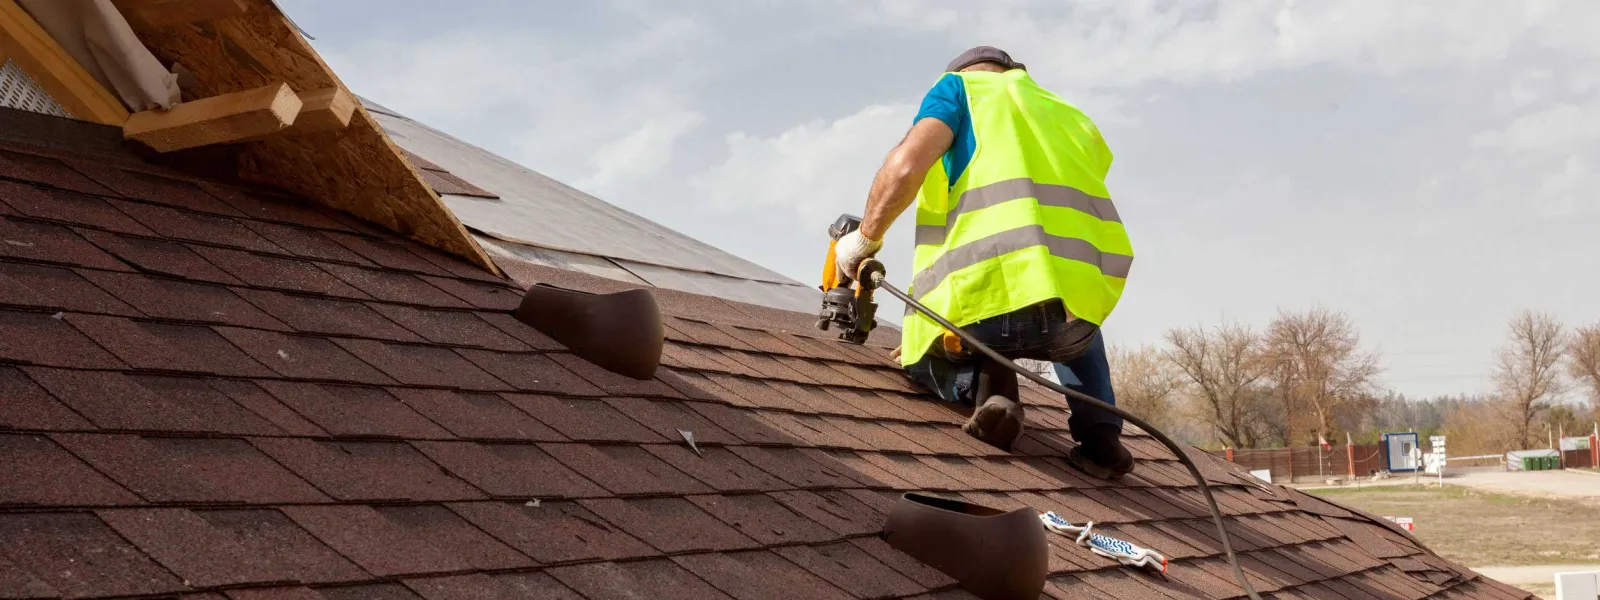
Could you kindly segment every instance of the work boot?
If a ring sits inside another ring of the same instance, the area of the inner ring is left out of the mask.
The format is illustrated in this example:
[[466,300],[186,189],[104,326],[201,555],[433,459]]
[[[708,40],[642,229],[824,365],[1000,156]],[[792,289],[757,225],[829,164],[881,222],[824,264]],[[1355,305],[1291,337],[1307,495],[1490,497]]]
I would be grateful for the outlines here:
[[1121,429],[1119,425],[1105,424],[1089,425],[1081,436],[1075,435],[1079,445],[1072,449],[1068,456],[1068,462],[1087,474],[1100,479],[1115,479],[1133,471],[1136,463],[1121,441]]
[[1003,450],[1010,451],[1013,445],[1023,434],[1025,415],[1023,404],[1000,395],[992,395],[981,405],[976,408],[962,430],[973,437]]

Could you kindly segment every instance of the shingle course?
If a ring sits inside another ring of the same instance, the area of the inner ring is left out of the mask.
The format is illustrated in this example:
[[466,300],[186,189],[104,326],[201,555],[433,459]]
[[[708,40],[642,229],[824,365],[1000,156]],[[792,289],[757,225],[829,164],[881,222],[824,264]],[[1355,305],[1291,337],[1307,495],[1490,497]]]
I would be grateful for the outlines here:
[[[1166,553],[1174,560],[1165,580],[1137,574],[1069,543],[1053,545],[1051,597],[1229,597],[1238,594],[1196,488],[1166,450],[1147,437],[1126,437],[1141,469],[1121,483],[1090,480],[1066,465],[1068,412],[1061,397],[1025,385],[1033,425],[1015,453],[1000,452],[959,432],[965,411],[921,395],[887,357],[893,330],[857,347],[817,335],[807,315],[657,289],[668,344],[655,379],[630,380],[586,362],[511,316],[523,297],[518,288],[472,266],[343,214],[236,182],[208,182],[130,157],[92,162],[58,151],[17,153],[9,144],[0,158],[0,426],[0,467],[21,484],[0,489],[0,597],[192,593],[194,598],[600,598],[618,596],[725,598],[969,597],[946,576],[889,547],[876,534],[904,491],[936,492],[1002,509],[1048,509]],[[1373,518],[1288,489],[1261,490],[1230,466],[1198,452],[1257,586],[1285,597],[1419,597],[1447,588],[1459,598],[1522,597],[1433,556]],[[572,272],[530,267],[539,280],[598,293],[633,287]]]

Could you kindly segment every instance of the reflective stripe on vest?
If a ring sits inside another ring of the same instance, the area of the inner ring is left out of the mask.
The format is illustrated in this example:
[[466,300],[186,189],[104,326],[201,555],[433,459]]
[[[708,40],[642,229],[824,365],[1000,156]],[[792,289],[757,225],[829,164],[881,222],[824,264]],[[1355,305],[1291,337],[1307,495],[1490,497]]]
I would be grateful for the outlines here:
[[1042,225],[1029,225],[1004,231],[971,241],[943,253],[930,265],[917,273],[912,280],[912,289],[917,298],[924,296],[952,273],[995,257],[1035,246],[1044,245],[1052,256],[1087,263],[1098,267],[1103,275],[1114,277],[1127,278],[1134,257],[1101,251],[1085,240],[1048,234]]
[[1043,206],[1071,208],[1110,222],[1121,222],[1113,202],[1107,198],[1095,197],[1068,186],[1037,183],[1030,178],[1023,177],[999,182],[968,190],[962,194],[956,207],[947,213],[945,225],[930,225],[918,224],[915,229],[915,245],[940,245],[944,243],[950,222],[963,213],[978,210],[1016,199],[1034,198]]

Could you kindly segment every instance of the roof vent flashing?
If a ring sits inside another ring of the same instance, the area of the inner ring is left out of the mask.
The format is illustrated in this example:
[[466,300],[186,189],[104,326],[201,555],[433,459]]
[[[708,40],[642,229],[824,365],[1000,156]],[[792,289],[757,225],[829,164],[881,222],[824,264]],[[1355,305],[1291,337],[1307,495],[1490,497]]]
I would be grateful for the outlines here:
[[963,589],[985,600],[1038,599],[1042,593],[1048,573],[1049,549],[1044,530],[1034,509],[1027,507],[1008,512],[966,502],[916,493],[905,493],[896,504],[885,523],[883,536],[889,545],[943,572],[958,581]]
[[515,314],[515,318],[565,345],[576,355],[609,371],[638,380],[652,379],[659,364],[664,342],[664,331],[658,305],[650,291],[642,288],[607,294],[592,294],[536,284],[529,288]]

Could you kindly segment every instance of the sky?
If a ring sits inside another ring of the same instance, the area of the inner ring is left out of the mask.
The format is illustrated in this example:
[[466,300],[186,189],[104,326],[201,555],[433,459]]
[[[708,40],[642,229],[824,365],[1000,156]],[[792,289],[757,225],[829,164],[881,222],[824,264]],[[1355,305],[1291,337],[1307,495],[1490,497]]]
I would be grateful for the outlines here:
[[[1123,298],[1104,328],[1113,345],[1160,344],[1167,329],[1232,322],[1262,327],[1279,311],[1320,307],[1346,312],[1360,327],[1363,344],[1383,357],[1385,385],[1411,396],[1488,392],[1491,367],[1510,318],[1523,308],[1548,312],[1571,326],[1600,322],[1600,38],[1600,2],[1572,1],[1016,0],[742,0],[738,2],[607,0],[580,3],[537,0],[277,0],[350,89],[401,113],[802,282],[814,284],[826,246],[826,227],[841,213],[861,214],[872,175],[910,125],[917,104],[952,57],[977,44],[1006,48],[1042,84],[1084,110],[1098,124],[1116,157],[1107,181],[1137,255]],[[910,213],[892,228],[881,254],[894,280],[910,280]]]

